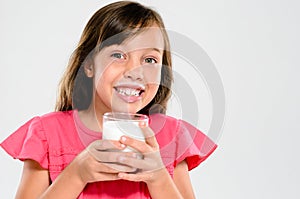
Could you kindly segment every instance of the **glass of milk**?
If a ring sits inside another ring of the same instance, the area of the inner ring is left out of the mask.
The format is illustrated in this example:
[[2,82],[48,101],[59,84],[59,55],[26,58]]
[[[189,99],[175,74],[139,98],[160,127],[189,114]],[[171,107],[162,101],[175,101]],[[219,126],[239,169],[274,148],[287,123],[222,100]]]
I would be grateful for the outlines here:
[[[102,139],[113,140],[119,140],[121,136],[125,135],[133,138],[138,140],[145,141],[145,137],[140,127],[139,128],[139,123],[142,122],[144,123],[144,126],[148,126],[149,119],[147,115],[130,113],[110,112],[108,112],[103,115],[103,126]],[[130,151],[136,151],[130,147],[126,147],[123,151],[129,152]]]

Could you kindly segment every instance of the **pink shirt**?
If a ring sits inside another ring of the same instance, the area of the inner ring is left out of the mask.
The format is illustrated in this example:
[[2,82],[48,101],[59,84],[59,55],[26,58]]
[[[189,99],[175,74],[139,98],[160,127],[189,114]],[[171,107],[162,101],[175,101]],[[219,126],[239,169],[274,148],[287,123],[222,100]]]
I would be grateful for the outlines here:
[[[30,159],[37,161],[41,166],[49,171],[51,180],[54,181],[66,166],[90,143],[95,140],[102,138],[101,132],[90,131],[79,119],[78,113],[75,109],[74,111],[58,112],[49,113],[39,117],[34,117],[22,126],[1,143],[1,146],[13,157],[21,160]],[[170,175],[173,176],[173,172],[176,165],[181,161],[186,160],[189,170],[193,169],[203,161],[215,150],[216,146],[207,136],[188,123],[162,114],[150,115],[150,120],[149,125],[155,133],[156,138],[159,144],[162,159]],[[108,181],[90,183],[88,184],[78,198],[81,199],[86,198],[91,199],[95,198],[112,199],[126,199],[142,199],[151,198],[146,185],[144,182],[134,182],[122,180]]]

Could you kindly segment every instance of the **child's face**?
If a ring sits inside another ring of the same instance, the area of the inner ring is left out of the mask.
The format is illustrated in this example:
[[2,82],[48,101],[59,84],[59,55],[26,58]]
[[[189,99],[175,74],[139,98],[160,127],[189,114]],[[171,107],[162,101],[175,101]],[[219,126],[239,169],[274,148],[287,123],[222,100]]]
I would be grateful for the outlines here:
[[137,35],[124,41],[121,45],[112,45],[104,48],[94,57],[94,72],[95,102],[96,110],[107,111],[112,111],[136,113],[148,104],[153,99],[157,92],[160,82],[162,60],[164,45],[162,32],[156,27],[146,29]]

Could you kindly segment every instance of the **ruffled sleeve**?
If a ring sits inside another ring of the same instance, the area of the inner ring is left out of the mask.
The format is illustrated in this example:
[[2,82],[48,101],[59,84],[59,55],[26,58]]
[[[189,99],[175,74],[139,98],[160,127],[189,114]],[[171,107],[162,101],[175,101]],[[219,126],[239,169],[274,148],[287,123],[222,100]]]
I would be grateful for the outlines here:
[[3,149],[14,158],[23,161],[27,159],[32,159],[39,163],[43,168],[48,169],[48,146],[47,141],[43,127],[41,121],[39,117],[35,117],[27,122],[7,138],[0,144]]
[[215,150],[217,146],[209,137],[204,134],[199,130],[190,124],[184,121],[180,120],[178,120],[177,132],[176,139],[176,155],[175,166],[179,163],[184,160],[186,161],[188,165],[188,169],[190,170],[196,167],[207,158],[211,155],[211,153]]

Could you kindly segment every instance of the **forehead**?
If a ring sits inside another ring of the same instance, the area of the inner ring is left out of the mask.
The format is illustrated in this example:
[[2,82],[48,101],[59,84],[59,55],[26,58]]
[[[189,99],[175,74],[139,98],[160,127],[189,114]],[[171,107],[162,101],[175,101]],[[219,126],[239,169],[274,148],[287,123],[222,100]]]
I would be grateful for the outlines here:
[[151,27],[147,28],[143,28],[137,31],[140,31],[135,35],[131,37],[128,38],[121,43],[120,46],[123,46],[126,50],[127,51],[133,51],[141,49],[147,49],[149,48],[154,49],[158,49],[162,51],[164,50],[164,40],[163,35],[161,31],[158,27]]

